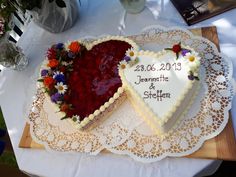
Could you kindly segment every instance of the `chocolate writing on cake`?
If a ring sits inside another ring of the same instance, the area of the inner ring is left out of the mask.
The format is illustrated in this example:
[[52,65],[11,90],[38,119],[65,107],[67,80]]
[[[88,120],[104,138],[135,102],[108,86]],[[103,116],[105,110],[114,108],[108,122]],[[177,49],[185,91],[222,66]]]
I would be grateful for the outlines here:
[[136,80],[133,82],[137,85],[148,83],[150,83],[149,90],[145,90],[143,94],[143,99],[155,99],[157,101],[163,101],[163,99],[167,99],[171,98],[171,94],[162,90],[156,90],[156,88],[154,84],[156,82],[167,82],[169,81],[169,77],[168,77],[163,74],[158,75],[160,76],[154,77],[142,77],[141,75],[137,75],[137,80]]
[[139,80],[135,81],[135,84],[138,85],[143,82],[168,82],[169,80],[170,79],[162,74],[157,77],[153,77],[143,78],[139,75],[137,75],[137,79]]
[[143,99],[154,99],[158,101],[161,101],[166,98],[170,98],[171,96],[171,94],[169,93],[164,93],[163,90],[157,90],[153,91],[152,90],[148,91],[144,91],[144,95]]
[[137,85],[138,85],[150,82],[149,91],[144,91],[143,96],[144,94],[143,99],[155,99],[157,101],[162,101],[164,99],[172,97],[170,93],[166,93],[162,90],[156,90],[156,88],[154,84],[156,82],[168,82],[169,80],[170,79],[163,74],[159,75],[161,76],[155,77],[149,77],[145,78],[140,75],[137,75],[137,81],[133,82]]

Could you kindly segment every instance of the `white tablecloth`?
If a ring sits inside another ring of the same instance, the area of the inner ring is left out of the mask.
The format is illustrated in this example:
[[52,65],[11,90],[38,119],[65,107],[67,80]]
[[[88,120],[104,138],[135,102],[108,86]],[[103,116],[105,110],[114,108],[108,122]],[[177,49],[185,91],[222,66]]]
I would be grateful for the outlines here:
[[[110,34],[119,35],[118,27],[123,10],[118,0],[108,1],[102,0],[98,1],[94,0],[82,0],[82,5],[79,19],[73,28],[65,32],[58,34],[52,34],[40,28],[31,22],[18,43],[23,49],[30,61],[29,65],[24,71],[20,72],[4,69],[0,74],[0,102],[6,122],[9,133],[20,169],[32,174],[43,176],[58,177],[82,176],[90,177],[127,176],[131,177],[146,176],[195,176],[207,175],[213,172],[219,165],[221,161],[198,159],[174,158],[167,158],[158,162],[147,164],[137,162],[128,157],[111,154],[101,154],[97,156],[90,156],[85,154],[75,153],[74,154],[54,152],[48,152],[44,150],[28,149],[23,149],[18,147],[25,123],[25,118],[27,115],[27,107],[26,103],[34,93],[28,89],[28,84],[45,55],[45,51],[50,45],[54,43],[77,39],[86,36],[96,36],[104,34]],[[144,27],[152,25],[177,26],[187,27],[184,21],[169,0],[160,1],[161,12],[156,20],[147,8],[139,14],[134,15],[128,14],[126,21],[126,27],[124,30],[124,35],[129,35],[139,33]],[[214,25],[217,26],[220,42],[221,51],[232,60],[235,69],[236,67],[236,23],[235,19],[236,15],[236,9],[235,9],[200,23],[191,27],[197,27]],[[232,114],[235,119],[233,120],[236,131],[236,108],[233,107],[236,103],[236,99],[233,99]],[[234,72],[234,78],[236,75],[236,68]]]

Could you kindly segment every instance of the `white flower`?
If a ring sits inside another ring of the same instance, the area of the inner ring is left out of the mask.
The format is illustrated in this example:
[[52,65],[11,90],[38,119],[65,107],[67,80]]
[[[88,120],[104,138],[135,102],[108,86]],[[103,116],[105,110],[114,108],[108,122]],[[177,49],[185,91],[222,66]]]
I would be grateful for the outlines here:
[[190,70],[194,71],[198,71],[200,67],[200,61],[195,61],[197,62],[191,63],[188,64],[190,69]]
[[135,60],[137,56],[137,52],[133,49],[135,48],[132,48],[127,50],[125,55],[131,58],[131,60]]
[[71,42],[72,41],[67,41],[64,45],[66,50],[68,51],[69,50],[69,46]]
[[78,115],[73,115],[71,118],[73,122],[80,123],[80,116]]
[[43,69],[50,70],[51,69],[48,65],[49,61],[48,60],[44,60],[42,66]]
[[62,61],[62,63],[61,64],[65,66],[71,65],[73,62],[73,61],[68,62]]
[[196,78],[197,77],[199,76],[199,72],[193,72],[193,74]]
[[63,61],[60,63],[65,66],[69,65],[68,64],[67,62]]
[[119,62],[118,67],[120,69],[125,69],[128,65],[126,61],[124,60],[123,60]]
[[56,76],[61,75],[65,75],[61,72],[57,71],[53,73],[53,78],[55,79]]
[[60,82],[56,84],[55,87],[58,91],[58,93],[63,94],[65,93],[68,87],[66,86],[68,85],[65,85],[61,82]]
[[198,77],[199,75],[199,70],[194,70],[196,71],[191,70],[190,69],[188,73],[189,75],[192,74],[194,76]]
[[187,55],[184,56],[184,60],[185,59],[187,63],[190,68],[190,70],[195,70],[199,68],[200,64],[200,58],[196,52],[192,52],[190,53],[191,52],[185,54]]
[[193,63],[200,60],[200,56],[199,58],[198,53],[194,52],[190,52],[186,53],[184,57],[188,62]]

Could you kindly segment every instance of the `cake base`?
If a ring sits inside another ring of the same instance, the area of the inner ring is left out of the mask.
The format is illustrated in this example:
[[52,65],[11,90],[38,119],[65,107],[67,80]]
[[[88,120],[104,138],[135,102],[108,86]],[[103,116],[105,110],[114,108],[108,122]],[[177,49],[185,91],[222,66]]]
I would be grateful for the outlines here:
[[124,92],[122,93],[121,93],[119,97],[104,111],[98,115],[94,117],[94,119],[90,121],[90,122],[80,129],[80,130],[85,131],[89,131],[93,129],[99,125],[104,121],[111,115],[112,115],[113,111],[114,111],[125,101],[127,97],[125,92]]

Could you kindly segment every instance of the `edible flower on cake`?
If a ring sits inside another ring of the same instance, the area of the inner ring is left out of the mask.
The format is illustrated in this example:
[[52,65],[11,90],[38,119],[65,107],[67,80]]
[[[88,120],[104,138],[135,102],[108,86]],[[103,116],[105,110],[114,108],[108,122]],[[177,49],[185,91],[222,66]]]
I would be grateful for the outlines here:
[[118,68],[123,69],[125,69],[127,67],[127,63],[126,60],[124,60],[120,61],[120,63],[118,64]]
[[137,58],[137,51],[133,48],[131,48],[127,50],[125,54],[126,56],[124,58],[125,61],[127,61],[127,63],[131,65],[134,64]]
[[41,79],[37,80],[43,83],[43,86],[45,90],[49,95],[52,102],[57,104],[58,105],[60,110],[65,113],[65,117],[69,118],[68,113],[69,112],[70,112],[71,107],[70,105],[66,103],[66,93],[68,89],[68,86],[66,81],[67,77],[66,74],[73,70],[72,69],[73,59],[80,54],[80,53],[84,47],[85,46],[81,45],[78,41],[73,41],[68,45],[68,49],[67,51],[63,43],[59,43],[51,46],[48,50],[46,54],[47,58],[46,62],[43,63],[43,68],[40,73]]
[[47,69],[43,69],[42,71],[41,69],[41,77],[43,77],[47,75],[48,74],[48,70]]
[[189,80],[199,80],[198,73],[199,73],[200,63],[200,57],[199,57],[197,52],[193,51],[190,49],[186,47],[182,47],[180,42],[177,44],[175,44],[171,47],[173,48],[165,48],[165,50],[170,50],[176,53],[176,60],[179,59],[184,59],[186,62],[189,68],[188,76]]
[[184,58],[188,60],[190,62],[194,62],[201,59],[199,58],[201,57],[199,57],[197,52],[189,52],[185,54]]
[[119,66],[120,67],[122,68],[120,69],[125,69],[126,67],[130,67],[136,64],[138,61],[137,55],[138,51],[137,51],[133,48],[129,48],[126,52],[124,57],[122,61],[120,61]]
[[55,72],[54,73],[53,78],[58,82],[66,83],[65,82],[65,77],[63,73],[64,72],[57,71]]
[[187,53],[191,53],[192,52],[188,49],[182,49],[181,52],[182,56],[186,56]]
[[52,48],[48,49],[47,54],[47,58],[48,60],[55,59],[57,54],[56,49],[54,47],[50,47]]
[[50,61],[49,59],[48,66],[48,67],[53,68],[57,67],[59,63],[60,62],[56,59],[51,59]]
[[173,45],[172,50],[173,52],[178,53],[182,50],[181,47],[180,43],[178,44]]
[[[60,111],[65,112],[67,112],[70,108],[70,106],[68,104],[64,103],[60,106]],[[65,96],[64,95],[64,97],[65,97]]]
[[194,52],[189,52],[183,57],[185,58],[187,63],[189,67],[189,73],[188,78],[191,80],[199,80],[198,76],[199,72],[200,62],[200,56],[199,58],[198,53]]
[[48,65],[48,60],[45,60],[42,65],[42,68],[45,70],[50,70],[50,67]]
[[189,80],[193,80],[191,81],[195,80],[199,80],[198,74],[195,73],[191,71],[189,71],[189,75],[188,76]]
[[[67,66],[73,64],[73,61],[68,62],[64,61],[61,62],[62,65]],[[71,58],[73,58],[72,56]],[[69,54],[69,53],[68,52],[68,54]]]
[[188,49],[184,48],[181,46],[181,42],[177,43],[179,44],[175,44],[171,47],[173,48],[167,48],[164,50],[169,50],[173,51],[176,55],[176,60],[179,59],[180,55],[184,56],[187,54],[185,53],[192,52]]
[[184,57],[186,60],[191,70],[193,70],[197,68],[199,68],[200,64],[200,58],[196,52],[190,52],[192,53],[188,52]]
[[68,87],[66,86],[68,85],[64,85],[63,82],[58,82],[55,86],[55,87],[58,91],[59,94],[64,94],[66,91]]
[[61,102],[62,96],[60,93],[56,93],[51,96],[51,101],[55,103],[58,103],[60,100]]
[[132,60],[131,59],[130,57],[126,55],[124,58],[124,61],[128,62]]
[[73,115],[72,117],[72,121],[79,123],[82,122],[80,120],[80,116],[76,115]]
[[130,57],[131,60],[134,60],[136,57],[136,53],[133,48],[131,48],[126,51],[126,56]]
[[69,51],[67,55],[70,59],[74,59],[76,57],[75,53],[74,53],[70,51]]
[[73,43],[72,41],[68,47],[69,48],[71,52],[76,53],[78,53],[79,52],[81,47],[79,42],[77,41],[73,41]]
[[59,43],[57,44],[56,45],[56,49],[63,50],[64,46],[64,44],[63,43]]
[[44,76],[43,82],[46,88],[47,87],[49,89],[51,89],[55,83],[55,81],[52,77],[48,76],[46,76],[45,78]]

